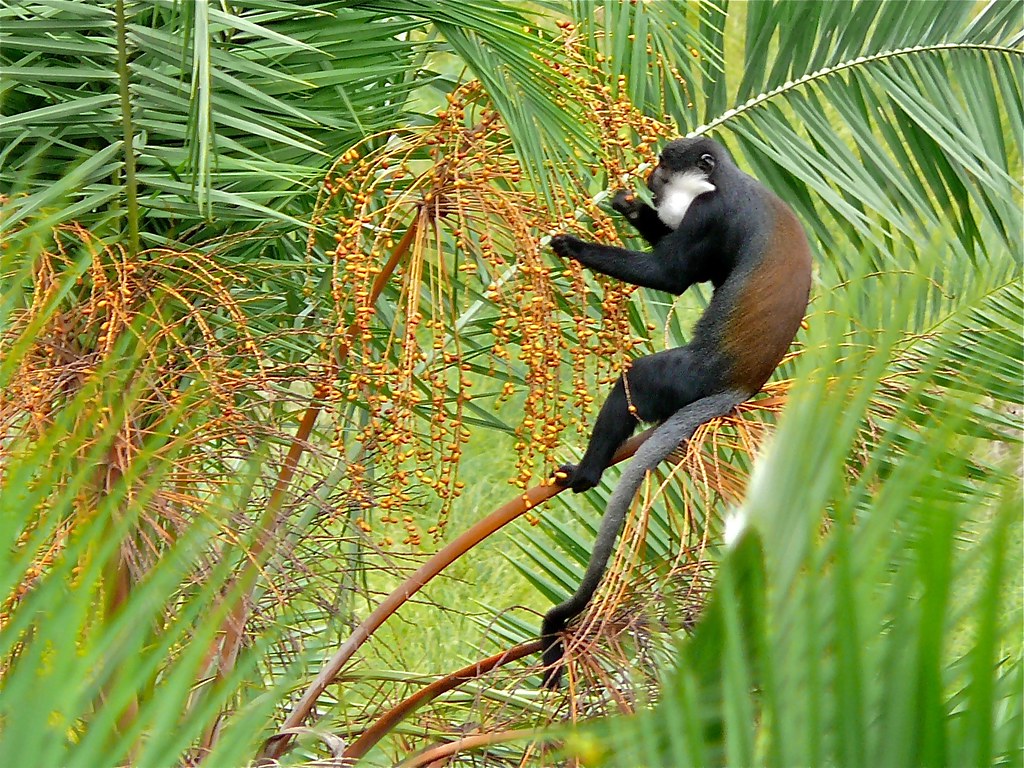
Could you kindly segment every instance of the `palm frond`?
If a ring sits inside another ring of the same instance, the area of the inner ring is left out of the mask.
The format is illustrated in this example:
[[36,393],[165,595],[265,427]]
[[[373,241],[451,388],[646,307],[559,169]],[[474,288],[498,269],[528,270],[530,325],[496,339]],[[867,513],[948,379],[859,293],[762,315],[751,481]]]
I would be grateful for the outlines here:
[[[422,86],[419,47],[407,37],[423,23],[339,2],[251,4],[236,11],[199,2],[185,6],[163,2],[149,5],[127,4],[132,126],[139,170],[140,196],[147,216],[172,220],[216,217],[223,221],[287,219],[303,210],[288,205],[322,173],[322,167],[361,137],[388,128],[405,109],[410,89]],[[123,124],[116,71],[116,23],[112,2],[98,5],[42,2],[7,4],[0,12],[5,29],[0,65],[6,85],[0,141],[5,142],[2,186],[26,196],[15,199],[9,227],[40,207],[89,201],[91,208],[75,206],[75,214],[94,213],[90,223],[117,222],[119,208],[99,206],[120,194],[119,163],[104,150],[121,145]],[[73,168],[76,182],[52,187],[53,180],[68,177]],[[96,160],[97,149],[108,161]]]

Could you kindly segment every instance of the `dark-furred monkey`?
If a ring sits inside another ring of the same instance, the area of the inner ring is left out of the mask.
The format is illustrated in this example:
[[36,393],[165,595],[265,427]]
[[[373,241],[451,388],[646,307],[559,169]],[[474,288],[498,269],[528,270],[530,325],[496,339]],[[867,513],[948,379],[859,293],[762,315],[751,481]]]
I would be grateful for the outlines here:
[[693,434],[702,423],[726,413],[761,389],[789,348],[805,313],[811,281],[811,254],[803,228],[790,207],[760,183],[740,170],[723,147],[707,137],[678,139],[666,145],[647,183],[653,197],[653,208],[621,191],[613,198],[613,208],[626,217],[652,248],[648,253],[583,241],[571,235],[557,235],[550,243],[558,256],[574,259],[591,269],[632,284],[680,295],[694,283],[711,281],[714,292],[687,345],[635,359],[622,376],[599,412],[589,444],[579,464],[562,466],[555,480],[578,493],[597,486],[615,451],[642,421],[662,424],[639,449],[609,501],[585,576],[575,595],[546,613],[542,629],[546,687],[558,687],[563,649],[557,635],[587,604],[599,585],[627,509],[645,474]]

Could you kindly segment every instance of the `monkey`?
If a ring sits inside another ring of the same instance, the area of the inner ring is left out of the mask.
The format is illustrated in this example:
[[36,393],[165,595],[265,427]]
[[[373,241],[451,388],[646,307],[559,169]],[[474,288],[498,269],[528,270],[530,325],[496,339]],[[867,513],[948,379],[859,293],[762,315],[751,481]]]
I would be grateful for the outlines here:
[[567,233],[552,237],[551,247],[559,257],[573,259],[590,269],[631,284],[679,295],[696,282],[712,282],[713,294],[687,345],[636,358],[619,378],[599,412],[587,447],[578,465],[562,465],[553,480],[578,494],[597,486],[614,453],[640,422],[659,424],[624,471],[603,516],[588,567],[576,593],[547,612],[542,623],[544,688],[559,687],[564,649],[557,635],[586,607],[598,587],[629,506],[644,477],[704,423],[731,410],[760,391],[786,353],[804,317],[811,287],[811,252],[804,229],[790,207],[758,181],[739,169],[724,146],[706,136],[673,140],[665,145],[647,181],[653,208],[622,189],[613,196],[612,208],[624,216],[653,250],[640,251],[585,241]]

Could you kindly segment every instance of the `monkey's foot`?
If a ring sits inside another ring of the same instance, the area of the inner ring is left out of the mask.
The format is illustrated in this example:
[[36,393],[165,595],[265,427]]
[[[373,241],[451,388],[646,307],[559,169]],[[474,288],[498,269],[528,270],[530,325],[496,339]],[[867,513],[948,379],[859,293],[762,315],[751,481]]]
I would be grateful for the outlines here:
[[567,487],[575,493],[580,493],[588,490],[596,486],[600,481],[600,474],[594,475],[585,471],[581,473],[579,465],[569,464],[563,464],[553,474],[552,478],[555,483],[563,487]]
[[575,470],[575,465],[569,464],[565,464],[559,466],[552,474],[551,479],[555,484],[563,487],[567,486],[570,478]]
[[557,255],[563,258],[576,258],[582,249],[584,242],[575,236],[567,234],[562,234],[552,237],[550,243],[552,248]]

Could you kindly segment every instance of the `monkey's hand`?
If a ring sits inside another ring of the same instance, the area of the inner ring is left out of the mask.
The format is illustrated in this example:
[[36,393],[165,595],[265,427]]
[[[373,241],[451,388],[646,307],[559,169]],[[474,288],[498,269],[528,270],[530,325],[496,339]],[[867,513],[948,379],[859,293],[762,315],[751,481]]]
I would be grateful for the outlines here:
[[577,259],[585,244],[582,240],[572,235],[566,234],[561,234],[551,238],[550,244],[555,253],[562,258],[570,258]]
[[636,220],[639,216],[644,204],[632,191],[621,189],[616,192],[611,202],[611,208],[631,221]]
[[595,477],[585,472],[581,473],[579,465],[565,464],[559,467],[554,473],[552,478],[556,484],[570,489],[575,493],[580,493],[588,490],[596,486],[600,481],[600,474]]

